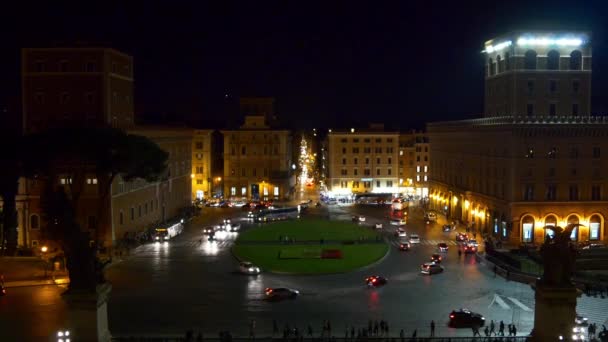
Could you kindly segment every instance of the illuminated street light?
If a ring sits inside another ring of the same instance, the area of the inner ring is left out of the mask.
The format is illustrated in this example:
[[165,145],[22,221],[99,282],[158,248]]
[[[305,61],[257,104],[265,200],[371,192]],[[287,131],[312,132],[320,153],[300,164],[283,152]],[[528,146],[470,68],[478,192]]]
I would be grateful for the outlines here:
[[195,176],[195,174],[191,174],[190,177],[193,179]]
[[41,248],[41,252],[44,253],[46,253],[48,251],[48,247],[46,246],[42,246]]

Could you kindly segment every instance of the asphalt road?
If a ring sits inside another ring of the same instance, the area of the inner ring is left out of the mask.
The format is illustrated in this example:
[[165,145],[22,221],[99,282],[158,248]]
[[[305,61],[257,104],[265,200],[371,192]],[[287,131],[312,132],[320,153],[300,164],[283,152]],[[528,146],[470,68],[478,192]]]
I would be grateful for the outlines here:
[[[451,309],[465,307],[483,314],[489,319],[516,323],[520,334],[528,334],[533,324],[533,292],[528,286],[496,278],[488,268],[477,264],[473,256],[458,257],[454,243],[454,233],[443,233],[439,224],[427,226],[414,211],[406,228],[408,234],[418,233],[423,240],[409,252],[399,252],[386,217],[387,209],[373,206],[334,206],[310,209],[310,215],[349,220],[354,213],[367,216],[366,225],[383,222],[386,240],[392,245],[388,256],[379,264],[352,273],[321,276],[290,276],[264,273],[258,276],[244,276],[236,272],[237,263],[229,252],[236,236],[228,235],[216,244],[201,242],[203,226],[218,222],[227,217],[240,218],[244,213],[238,209],[208,208],[203,215],[190,222],[183,234],[168,244],[150,244],[139,247],[125,260],[110,267],[106,276],[113,286],[109,307],[110,330],[115,335],[139,335],[154,336],[183,334],[186,329],[202,330],[207,336],[216,336],[219,330],[229,330],[238,335],[248,335],[248,321],[255,318],[257,336],[270,335],[274,318],[282,328],[286,323],[303,329],[311,323],[316,336],[320,331],[322,320],[330,320],[335,336],[343,336],[346,326],[364,327],[370,319],[387,320],[392,334],[397,336],[401,328],[409,335],[417,328],[418,336],[428,336],[430,320],[436,321],[436,336],[471,336],[471,331],[446,328],[447,318]],[[59,295],[65,288],[57,286],[11,288],[8,295],[0,300],[0,341],[37,341],[64,328],[65,305]],[[450,250],[443,262],[446,272],[428,277],[419,274],[419,266],[429,258],[439,241],[451,241]],[[583,297],[578,300],[578,311],[600,325],[606,323],[608,299]],[[270,303],[262,299],[265,287],[290,287],[302,291],[297,300]],[[366,288],[363,278],[374,273],[390,279],[385,287],[371,290]],[[247,223],[242,229],[250,229]]]

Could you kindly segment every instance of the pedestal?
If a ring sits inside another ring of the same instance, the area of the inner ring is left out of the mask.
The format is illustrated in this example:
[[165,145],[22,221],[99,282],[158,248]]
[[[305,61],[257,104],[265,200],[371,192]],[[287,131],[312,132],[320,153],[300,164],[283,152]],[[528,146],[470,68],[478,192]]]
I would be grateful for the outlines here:
[[65,327],[58,329],[69,330],[70,334],[72,340],[83,341],[90,341],[111,342],[111,336],[108,323],[107,304],[112,286],[108,283],[98,285],[95,292],[79,291],[74,291],[64,294],[63,297],[67,304],[68,310]]
[[575,320],[577,298],[580,292],[574,287],[557,288],[551,287],[547,287],[537,282],[535,293],[535,308],[533,337],[532,341],[555,341],[559,340],[559,335],[568,340],[571,338]]

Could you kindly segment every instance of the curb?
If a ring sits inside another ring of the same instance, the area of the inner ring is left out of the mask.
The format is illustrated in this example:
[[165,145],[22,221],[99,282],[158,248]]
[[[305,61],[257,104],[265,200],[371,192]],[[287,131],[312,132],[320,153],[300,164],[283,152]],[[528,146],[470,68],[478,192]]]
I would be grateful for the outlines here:
[[67,284],[70,282],[69,277],[61,277],[59,278],[43,280],[27,280],[19,281],[5,282],[3,286],[7,288],[24,287],[34,286],[53,285],[58,285]]

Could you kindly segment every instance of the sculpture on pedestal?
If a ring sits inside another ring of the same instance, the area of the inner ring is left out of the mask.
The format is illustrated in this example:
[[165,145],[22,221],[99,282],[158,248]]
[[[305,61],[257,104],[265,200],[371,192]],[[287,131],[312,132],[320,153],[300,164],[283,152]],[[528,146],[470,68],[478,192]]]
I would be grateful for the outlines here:
[[580,224],[570,224],[564,228],[557,226],[546,226],[545,229],[551,229],[554,233],[554,237],[547,239],[540,249],[540,254],[542,258],[544,272],[538,284],[547,287],[555,287],[559,288],[568,287],[572,287],[571,277],[574,270],[576,251],[571,241],[571,235],[572,231],[580,226]]

